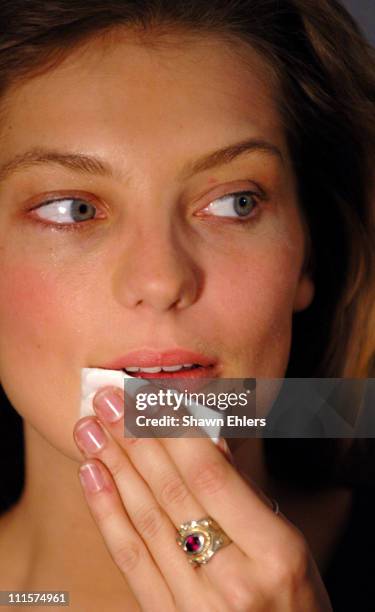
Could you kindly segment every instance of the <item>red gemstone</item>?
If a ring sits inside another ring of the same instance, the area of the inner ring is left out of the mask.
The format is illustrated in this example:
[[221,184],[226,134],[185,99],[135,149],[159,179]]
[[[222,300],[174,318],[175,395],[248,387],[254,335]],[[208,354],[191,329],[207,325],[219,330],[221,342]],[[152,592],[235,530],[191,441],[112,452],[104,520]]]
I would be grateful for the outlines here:
[[192,535],[187,536],[185,540],[185,545],[186,549],[189,553],[193,553],[197,552],[201,549],[202,545],[201,537],[198,535],[190,534]]

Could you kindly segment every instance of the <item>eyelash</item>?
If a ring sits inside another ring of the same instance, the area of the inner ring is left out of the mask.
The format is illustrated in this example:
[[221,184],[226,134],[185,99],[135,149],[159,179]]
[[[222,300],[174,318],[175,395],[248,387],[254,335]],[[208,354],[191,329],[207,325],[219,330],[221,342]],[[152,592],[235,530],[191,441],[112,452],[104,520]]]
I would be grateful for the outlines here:
[[[199,217],[213,218],[214,222],[221,217],[226,222],[245,225],[254,221],[254,217],[257,216],[260,200],[265,199],[264,192],[260,193],[250,190],[239,190],[222,195],[211,200],[208,205],[204,207],[203,211],[211,206],[210,205],[221,201],[231,197],[237,197],[241,196],[250,197],[254,204],[253,208],[249,215],[241,219],[241,216],[233,217],[222,215],[214,215],[203,212]],[[86,221],[66,223],[49,222],[40,217],[36,219],[45,229],[52,228],[61,231],[81,231],[85,229],[90,222],[94,222],[98,217],[96,216]],[[37,210],[51,204],[66,201],[81,201],[96,207],[94,203],[88,197],[70,196],[69,195],[53,199],[49,199],[42,202],[32,210]]]

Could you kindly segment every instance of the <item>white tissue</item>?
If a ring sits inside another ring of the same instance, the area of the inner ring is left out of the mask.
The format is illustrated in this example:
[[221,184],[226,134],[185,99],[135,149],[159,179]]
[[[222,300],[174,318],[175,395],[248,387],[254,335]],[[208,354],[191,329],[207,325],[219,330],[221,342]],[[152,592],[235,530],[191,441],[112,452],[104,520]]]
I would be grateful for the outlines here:
[[[81,368],[81,392],[80,417],[95,415],[93,407],[93,399],[95,395],[100,388],[108,385],[118,387],[124,390],[124,378],[131,378],[135,381],[139,381],[139,388],[145,385],[144,379],[140,378],[132,377],[122,371],[99,368]],[[192,404],[185,408],[193,415],[197,417],[211,418],[218,414],[216,412],[204,406],[197,404]],[[209,429],[211,433],[214,431],[214,436],[210,435],[213,442],[217,443],[219,439],[220,427],[215,428],[210,425]],[[136,393],[138,387],[134,384],[132,387],[132,393]]]
[[108,385],[118,387],[122,389],[124,388],[124,378],[130,378],[130,376],[121,371],[96,368],[83,368],[81,371],[81,393],[80,416],[81,417],[87,416],[95,414],[93,407],[93,399],[96,393],[100,388]]

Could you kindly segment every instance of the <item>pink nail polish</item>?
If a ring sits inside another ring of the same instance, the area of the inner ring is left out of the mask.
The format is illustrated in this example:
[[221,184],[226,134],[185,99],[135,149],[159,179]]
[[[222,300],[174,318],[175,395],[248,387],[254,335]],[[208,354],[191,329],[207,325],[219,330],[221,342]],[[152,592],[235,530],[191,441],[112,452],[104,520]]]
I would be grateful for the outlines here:
[[93,419],[90,419],[81,424],[75,431],[75,436],[77,443],[84,452],[89,453],[95,453],[99,451],[104,447],[106,440],[105,434],[100,425],[100,424]]
[[108,422],[113,423],[119,420],[123,417],[124,409],[124,401],[122,395],[119,391],[111,390],[102,390],[97,393],[94,399],[94,408],[99,417]]
[[84,464],[80,467],[79,474],[80,479],[83,486],[87,491],[95,493],[103,489],[104,485],[104,479],[102,474],[100,470],[96,464],[86,463],[88,464]]

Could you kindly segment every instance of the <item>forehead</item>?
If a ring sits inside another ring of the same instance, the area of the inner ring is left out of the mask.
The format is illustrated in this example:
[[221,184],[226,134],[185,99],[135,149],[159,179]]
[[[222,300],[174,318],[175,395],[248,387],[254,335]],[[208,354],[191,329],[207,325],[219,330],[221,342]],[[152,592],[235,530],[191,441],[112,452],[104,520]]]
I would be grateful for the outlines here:
[[277,104],[278,86],[274,72],[261,55],[240,41],[229,41],[213,35],[164,35],[163,40],[142,39],[133,32],[124,29],[116,32],[110,38],[96,37],[74,50],[57,66],[10,88],[3,101],[2,131],[5,138],[7,155],[20,153],[29,143],[47,147],[61,145],[75,149],[109,148],[121,150],[126,142],[128,148],[139,143],[150,151],[156,146],[160,152],[161,144],[184,151],[198,139],[218,148],[237,137],[250,136],[268,138],[282,148],[285,144]]

